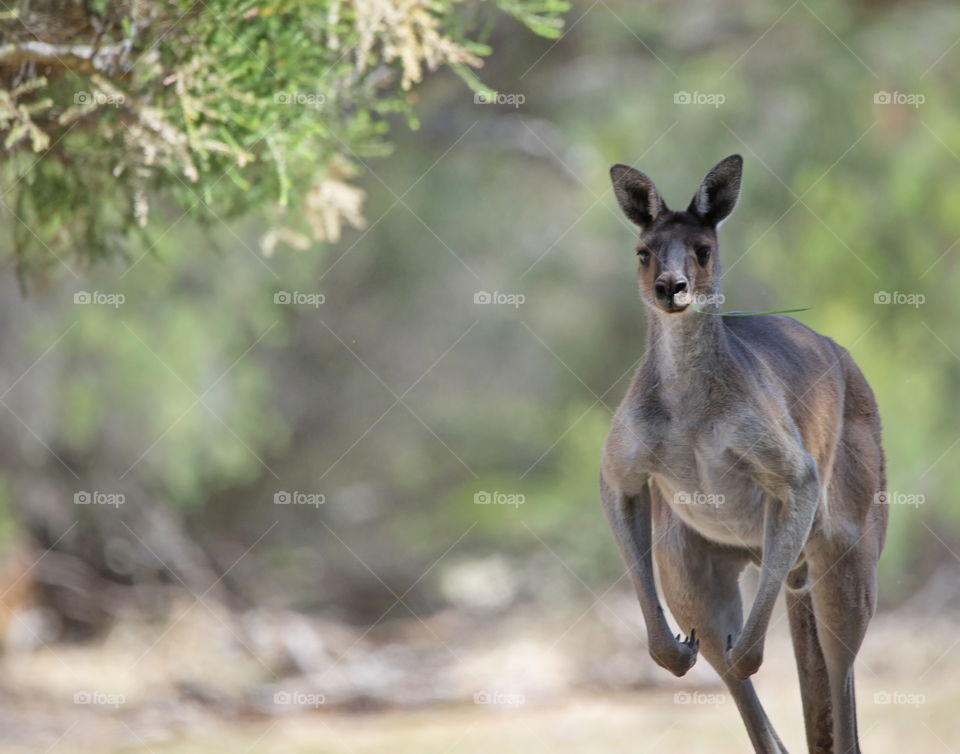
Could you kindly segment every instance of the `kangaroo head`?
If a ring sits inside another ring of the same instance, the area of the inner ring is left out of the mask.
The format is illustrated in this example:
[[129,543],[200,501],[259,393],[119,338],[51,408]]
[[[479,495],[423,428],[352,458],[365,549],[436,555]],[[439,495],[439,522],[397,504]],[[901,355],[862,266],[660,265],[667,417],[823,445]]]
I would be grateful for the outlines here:
[[740,192],[742,169],[741,155],[733,155],[724,159],[708,172],[686,210],[672,212],[666,205],[652,181],[642,172],[622,164],[614,165],[610,171],[616,197],[624,213],[640,230],[637,252],[639,263],[638,273],[641,297],[647,305],[670,314],[683,312],[695,301],[718,292],[720,276],[717,229],[734,209]]

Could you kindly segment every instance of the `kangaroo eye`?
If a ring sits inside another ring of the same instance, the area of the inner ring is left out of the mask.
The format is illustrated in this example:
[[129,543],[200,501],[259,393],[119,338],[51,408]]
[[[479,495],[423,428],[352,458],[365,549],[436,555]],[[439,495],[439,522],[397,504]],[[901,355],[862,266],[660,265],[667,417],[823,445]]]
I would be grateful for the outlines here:
[[644,247],[637,247],[637,254],[640,260],[643,265],[648,265],[651,255],[649,250]]
[[711,251],[710,247],[706,246],[701,246],[696,249],[696,254],[698,262],[700,266],[705,266],[709,259]]

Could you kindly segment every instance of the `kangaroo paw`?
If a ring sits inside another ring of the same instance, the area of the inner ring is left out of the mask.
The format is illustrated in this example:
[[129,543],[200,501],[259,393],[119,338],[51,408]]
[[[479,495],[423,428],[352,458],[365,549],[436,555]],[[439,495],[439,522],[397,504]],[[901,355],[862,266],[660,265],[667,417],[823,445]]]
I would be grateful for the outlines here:
[[743,680],[756,673],[762,663],[763,657],[763,641],[755,641],[743,635],[734,643],[729,635],[726,655],[728,668],[733,676],[739,680]]
[[675,638],[667,635],[661,639],[650,642],[650,655],[657,664],[679,677],[683,676],[696,663],[699,647],[699,641],[696,637],[696,630],[692,629],[689,637],[683,640],[679,634]]

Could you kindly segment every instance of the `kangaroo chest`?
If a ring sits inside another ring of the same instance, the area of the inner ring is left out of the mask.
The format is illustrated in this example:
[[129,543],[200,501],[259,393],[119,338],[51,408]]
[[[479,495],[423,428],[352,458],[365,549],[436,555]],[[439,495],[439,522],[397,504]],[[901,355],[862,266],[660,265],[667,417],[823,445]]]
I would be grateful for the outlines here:
[[689,416],[683,418],[649,423],[638,428],[635,464],[646,469],[656,490],[676,515],[706,538],[729,545],[754,548],[762,545],[763,527],[763,509],[766,493],[740,466],[734,444],[737,433],[737,422],[731,417],[708,418]]

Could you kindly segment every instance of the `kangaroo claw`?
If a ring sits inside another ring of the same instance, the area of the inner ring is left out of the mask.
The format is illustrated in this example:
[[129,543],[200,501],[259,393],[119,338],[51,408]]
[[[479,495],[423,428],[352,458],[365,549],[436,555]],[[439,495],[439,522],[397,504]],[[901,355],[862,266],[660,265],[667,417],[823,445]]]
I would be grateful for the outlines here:
[[695,630],[691,629],[691,635],[684,640],[681,634],[677,634],[675,638],[668,634],[660,641],[653,641],[649,647],[651,655],[656,663],[678,676],[682,676],[695,664],[698,654],[699,643],[695,635]]

